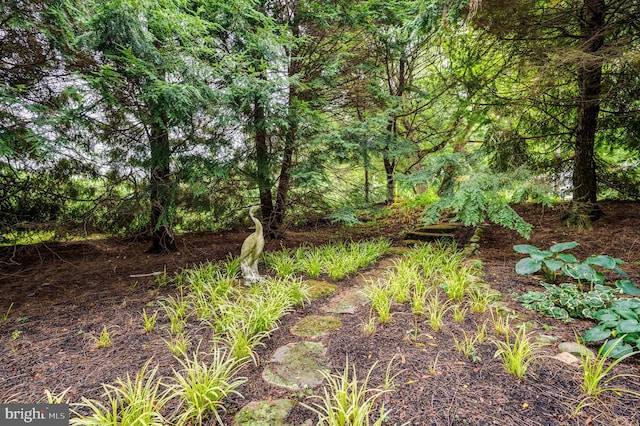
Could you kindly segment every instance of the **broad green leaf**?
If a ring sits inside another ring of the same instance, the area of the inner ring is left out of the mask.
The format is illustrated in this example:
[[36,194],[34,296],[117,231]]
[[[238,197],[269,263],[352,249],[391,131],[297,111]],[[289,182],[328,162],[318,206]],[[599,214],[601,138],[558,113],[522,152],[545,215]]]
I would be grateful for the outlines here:
[[555,272],[562,268],[562,267],[565,263],[564,262],[552,259],[544,259],[543,261],[545,265],[550,271]]
[[640,324],[637,320],[631,319],[626,319],[628,320],[621,321],[618,325],[616,329],[618,335],[632,333],[636,333],[640,332]]
[[549,317],[550,316],[556,319],[563,320],[568,320],[570,317],[567,311],[566,310],[555,306],[548,310]]
[[594,314],[594,318],[602,322],[613,321],[618,321],[620,318],[620,316],[613,312],[606,312],[600,311],[599,311]]
[[543,251],[537,250],[539,251],[533,251],[529,254],[531,258],[537,261],[541,261],[545,259],[550,257],[552,253],[548,251]]
[[585,342],[589,342],[600,341],[609,338],[611,335],[611,331],[605,329],[599,325],[586,331],[582,338]]
[[623,277],[629,277],[629,275],[627,273],[620,269],[616,267],[617,268],[613,268],[612,271],[617,273],[618,274]]
[[536,261],[531,258],[524,258],[517,262],[515,269],[516,273],[524,275],[532,274],[539,271],[541,269],[542,261]]
[[596,265],[610,270],[616,267],[616,261],[612,258],[608,256],[600,255],[592,256],[588,258],[583,262],[586,264]]
[[538,248],[532,245],[524,244],[519,244],[521,245],[517,245],[513,246],[513,249],[518,253],[525,254],[529,254],[533,251],[540,251]]
[[630,299],[621,299],[616,301],[612,303],[611,308],[614,309],[627,309],[632,310],[640,308],[640,300],[638,299],[632,298]]
[[589,265],[582,263],[577,264],[567,264],[563,266],[562,271],[567,275],[574,279],[582,281],[586,281],[595,284],[602,284],[604,281],[604,276],[598,272]]
[[640,289],[639,289],[629,280],[619,280],[615,282],[616,287],[620,289],[624,292],[625,293],[623,294],[640,296]]
[[577,247],[580,244],[576,242],[566,242],[562,243],[559,243],[554,245],[550,247],[550,251],[554,253],[556,253]]
[[608,357],[613,358],[620,358],[633,352],[633,347],[628,344],[623,342],[621,338],[617,338],[606,342],[600,350],[600,354],[601,353],[606,355],[609,350]]
[[577,258],[574,255],[566,253],[561,253],[557,255],[556,258],[568,263],[578,263],[578,262]]
[[530,303],[545,300],[545,295],[541,292],[529,292],[527,293],[522,295],[516,299],[518,301],[522,303]]
[[620,309],[616,308],[615,311],[617,313],[623,318],[626,319],[632,319],[637,320],[639,319],[639,315],[634,310],[626,309]]

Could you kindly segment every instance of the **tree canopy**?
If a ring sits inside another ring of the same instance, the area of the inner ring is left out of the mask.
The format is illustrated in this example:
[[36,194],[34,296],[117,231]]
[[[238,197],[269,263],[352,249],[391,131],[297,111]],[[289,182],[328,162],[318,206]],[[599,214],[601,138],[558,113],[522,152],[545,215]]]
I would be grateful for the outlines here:
[[282,238],[288,225],[322,216],[354,223],[354,211],[381,203],[405,202],[426,207],[425,220],[436,221],[445,216],[471,224],[492,220],[527,235],[530,229],[509,206],[514,202],[572,199],[568,223],[587,226],[601,214],[597,201],[603,197],[639,197],[640,114],[639,110],[640,26],[635,18],[640,6],[632,0],[594,0],[545,2],[486,0],[481,2],[394,0],[352,0],[346,1],[166,0],[10,1],[3,7],[0,33],[0,228],[6,242],[37,224],[129,235],[149,232],[153,252],[175,251],[174,231],[229,229],[245,216],[248,205],[260,204],[267,237]]

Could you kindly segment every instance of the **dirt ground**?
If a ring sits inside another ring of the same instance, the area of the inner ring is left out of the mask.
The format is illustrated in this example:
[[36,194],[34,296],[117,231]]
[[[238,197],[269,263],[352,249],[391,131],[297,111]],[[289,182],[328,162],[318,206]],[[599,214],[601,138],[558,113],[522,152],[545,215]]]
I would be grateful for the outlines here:
[[[145,335],[140,312],[158,310],[158,300],[177,291],[171,286],[158,287],[155,276],[138,276],[166,270],[168,276],[189,265],[224,259],[229,253],[237,255],[247,233],[191,234],[178,236],[179,253],[164,256],[144,253],[150,242],[145,239],[104,239],[3,248],[0,253],[0,402],[42,402],[45,389],[60,391],[69,388],[67,396],[76,403],[81,397],[100,398],[103,384],[137,371],[151,357],[159,366],[159,373],[168,375],[178,366],[163,340],[168,338],[168,319],[160,314],[155,331]],[[546,346],[532,369],[534,374],[519,380],[505,372],[499,359],[494,357],[496,336],[489,324],[487,341],[476,349],[481,361],[474,362],[455,351],[454,338],[474,332],[490,315],[469,313],[461,325],[448,317],[444,332],[432,333],[425,318],[416,320],[407,306],[397,306],[392,321],[370,337],[361,333],[361,325],[369,319],[368,308],[342,318],[343,326],[325,339],[331,364],[337,371],[343,369],[347,359],[363,376],[376,360],[380,364],[371,382],[378,384],[390,360],[397,390],[386,395],[385,406],[392,411],[386,424],[441,425],[640,425],[640,402],[627,395],[606,394],[576,417],[571,414],[580,400],[579,367],[571,367],[549,357],[558,353],[556,345]],[[535,227],[530,243],[543,248],[558,242],[577,241],[581,245],[572,251],[581,260],[592,254],[605,254],[625,260],[624,268],[633,282],[640,285],[640,202],[602,202],[605,215],[590,231],[569,230],[559,223],[562,207],[520,206],[516,209]],[[554,335],[567,342],[594,325],[588,321],[575,321],[568,324],[525,310],[513,298],[527,291],[540,289],[538,277],[516,275],[513,266],[522,257],[512,250],[514,244],[528,243],[514,232],[492,225],[485,225],[477,257],[484,262],[483,280],[502,293],[509,307],[519,313],[519,321],[531,323],[533,332]],[[238,390],[244,396],[228,398],[225,424],[230,424],[234,413],[248,401],[272,398],[304,399],[304,395],[265,386],[259,375],[275,348],[292,340],[289,329],[298,318],[321,311],[322,298],[288,315],[257,354],[257,365],[251,363],[242,371],[249,381]],[[268,243],[266,250],[310,244],[320,244],[339,239],[357,239],[387,235],[399,246],[403,232],[413,224],[404,216],[390,219],[385,227],[366,225],[349,229],[325,225],[287,232],[285,241]],[[94,339],[106,325],[114,342],[106,349],[97,349]],[[621,364],[614,372],[640,374],[640,356]],[[302,406],[295,406],[288,420],[291,424],[300,424],[312,415]],[[619,379],[613,383],[640,392],[640,379]],[[188,330],[195,340],[210,337],[205,327]],[[407,331],[417,327],[420,332],[417,340],[407,338]],[[341,288],[352,285],[350,278],[337,283]],[[1,317],[13,303],[6,321]]]

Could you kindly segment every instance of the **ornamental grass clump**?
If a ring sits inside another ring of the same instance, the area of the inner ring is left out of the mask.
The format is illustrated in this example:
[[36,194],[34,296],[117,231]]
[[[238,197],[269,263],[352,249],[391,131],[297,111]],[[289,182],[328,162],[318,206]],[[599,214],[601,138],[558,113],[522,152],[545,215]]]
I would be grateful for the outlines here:
[[239,371],[247,361],[246,359],[236,359],[229,351],[215,347],[209,361],[204,361],[196,351],[191,358],[177,359],[182,368],[178,371],[174,370],[174,374],[172,386],[172,397],[179,400],[177,420],[179,424],[201,424],[210,416],[214,416],[219,424],[223,424],[219,412],[224,409],[223,401],[228,396],[232,394],[243,397],[236,389],[245,382],[246,378],[238,376]]
[[[385,394],[393,391],[392,377],[390,375],[391,362],[387,368],[384,382],[381,388],[370,388],[370,379],[377,363],[370,368],[364,379],[358,379],[355,367],[350,370],[348,362],[343,371],[340,375],[323,373],[327,382],[323,396],[311,396],[312,399],[319,399],[320,403],[315,403],[311,406],[306,404],[301,404],[318,415],[317,425],[332,426],[381,426],[385,424],[389,412],[385,408],[384,403],[380,403],[380,409],[375,409],[379,399]],[[372,422],[371,417],[375,414],[377,418]]]
[[520,327],[512,341],[511,335],[507,334],[505,341],[498,341],[494,342],[498,348],[493,357],[501,356],[505,370],[516,377],[524,377],[527,373],[531,364],[536,358],[537,344],[531,340],[530,336],[526,332],[526,327]]
[[640,376],[632,374],[611,374],[614,368],[621,362],[627,358],[640,353],[640,351],[630,352],[610,362],[611,354],[623,340],[620,336],[619,338],[608,341],[602,346],[595,357],[589,356],[585,351],[581,353],[582,369],[582,381],[580,388],[585,396],[577,406],[575,412],[577,414],[588,404],[590,399],[598,399],[604,392],[610,392],[618,396],[625,394],[640,398],[640,392],[610,384],[615,380],[624,377],[633,379],[636,383],[640,382]]
[[391,318],[392,295],[388,287],[385,283],[378,281],[378,282],[370,286],[368,290],[368,294],[371,302],[372,309],[375,310],[378,315],[380,323],[385,324],[389,322]]
[[[76,417],[70,419],[70,425],[99,426],[141,425],[162,426],[171,422],[161,414],[166,404],[172,399],[171,392],[167,389],[163,389],[163,384],[156,377],[158,366],[150,370],[148,361],[133,378],[128,373],[125,380],[117,379],[115,385],[103,384],[104,394],[107,401],[106,405],[98,401],[88,399],[83,397],[80,403],[74,404],[72,412]],[[85,415],[86,410],[91,414]]]

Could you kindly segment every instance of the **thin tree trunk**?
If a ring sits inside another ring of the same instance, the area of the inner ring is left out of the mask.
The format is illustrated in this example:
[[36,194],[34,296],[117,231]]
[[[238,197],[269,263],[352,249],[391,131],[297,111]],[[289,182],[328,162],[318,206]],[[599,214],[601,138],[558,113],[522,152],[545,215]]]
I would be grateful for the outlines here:
[[393,204],[394,200],[395,192],[395,177],[396,161],[385,156],[383,160],[386,176],[386,204],[389,205]]
[[270,167],[269,151],[268,149],[264,107],[259,99],[256,99],[254,110],[255,142],[256,154],[257,176],[262,215],[265,229],[267,230],[271,229],[270,221],[271,221],[273,209],[273,203],[271,190]]
[[602,69],[602,60],[597,54],[604,42],[603,28],[605,23],[605,16],[606,8],[604,0],[585,0],[582,9],[580,19],[581,41],[581,49],[585,57],[578,69],[578,83],[579,91],[578,118],[576,132],[575,153],[573,171],[573,199],[579,213],[588,215],[591,219],[597,219],[602,216],[602,212],[597,203],[597,184],[596,167],[594,155],[595,140],[600,104]]
[[297,118],[289,118],[289,127],[285,139],[285,145],[281,167],[276,197],[276,205],[273,214],[273,218],[270,222],[270,227],[268,234],[270,238],[280,239],[284,238],[284,222],[287,206],[288,193],[290,189],[291,171],[293,163],[293,154],[295,145],[297,129]]
[[151,222],[152,234],[152,246],[150,251],[156,253],[169,253],[177,250],[171,224],[171,216],[170,212],[174,203],[173,185],[170,168],[170,144],[166,121],[163,116],[162,122],[153,122],[150,132],[150,146],[151,156],[150,179]]

